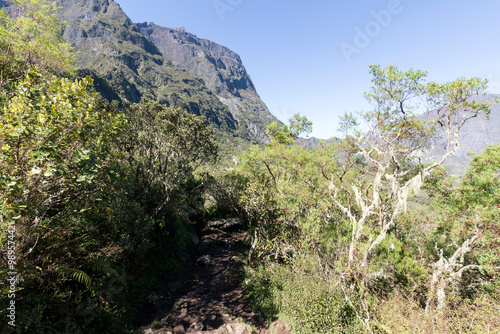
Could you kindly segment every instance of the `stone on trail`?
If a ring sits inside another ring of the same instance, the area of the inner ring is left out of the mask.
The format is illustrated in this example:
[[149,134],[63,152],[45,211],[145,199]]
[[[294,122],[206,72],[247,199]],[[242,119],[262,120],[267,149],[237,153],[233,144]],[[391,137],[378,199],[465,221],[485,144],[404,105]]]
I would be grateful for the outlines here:
[[211,227],[216,228],[222,230],[226,230],[236,226],[240,226],[242,223],[240,219],[235,218],[233,219],[228,219],[213,221],[209,221],[207,224],[208,227]]
[[210,255],[202,255],[197,261],[199,264],[207,267],[213,265],[213,261]]
[[225,324],[219,328],[219,332],[222,334],[250,334],[254,333],[254,332],[250,326],[245,324],[239,323],[231,323],[229,324]]
[[165,329],[154,330],[154,331],[151,329],[147,329],[142,331],[142,334],[173,334],[172,332]]
[[192,236],[191,234],[191,239],[194,245],[198,245],[200,241],[199,237],[195,234],[193,234]]

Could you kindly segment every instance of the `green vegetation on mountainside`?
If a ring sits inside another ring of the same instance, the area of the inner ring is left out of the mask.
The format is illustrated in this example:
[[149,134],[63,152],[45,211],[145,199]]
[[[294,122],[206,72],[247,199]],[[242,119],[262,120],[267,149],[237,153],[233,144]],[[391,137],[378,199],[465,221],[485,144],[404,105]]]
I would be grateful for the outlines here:
[[152,23],[138,23],[137,26],[142,34],[156,45],[163,56],[179,68],[183,69],[195,76],[201,78],[209,90],[213,92],[229,109],[234,118],[238,121],[241,127],[249,131],[248,136],[257,138],[261,141],[266,140],[265,131],[268,124],[277,121],[275,117],[271,114],[257,93],[250,77],[246,71],[239,56],[227,48],[208,40],[199,38],[185,31],[183,27],[173,29],[159,26]]
[[[67,23],[73,29],[81,28],[80,36],[70,36],[71,32],[67,30],[65,37],[71,41],[78,41],[76,46],[80,51],[78,62],[81,68],[89,68],[94,70],[100,77],[104,78],[121,99],[132,102],[139,102],[142,97],[157,100],[164,103],[173,103],[183,101],[180,97],[188,97],[193,96],[191,100],[186,99],[186,106],[189,102],[193,104],[190,111],[197,115],[209,113],[207,106],[209,100],[214,106],[224,109],[217,105],[217,101],[212,98],[203,95],[204,88],[197,79],[168,65],[162,57],[158,54],[146,52],[141,35],[132,29],[127,29],[108,17],[104,16],[95,18],[83,19]],[[214,114],[206,117],[219,126],[229,126],[228,121]],[[202,97],[206,100],[199,106],[194,105],[196,97]],[[153,49],[154,45],[149,45],[149,49]]]
[[251,143],[259,142],[247,129],[235,120],[229,110],[204,84],[200,79],[174,66],[160,54],[156,46],[143,36],[122,10],[116,2],[102,3],[97,6],[78,0],[64,0],[57,3],[62,6],[57,16],[66,22],[62,36],[79,51],[76,63],[81,75],[91,75],[96,83],[95,89],[109,101],[132,102],[136,103],[145,98],[156,101],[167,106],[180,106],[195,115],[204,116],[216,133],[219,141],[226,151],[245,148]]

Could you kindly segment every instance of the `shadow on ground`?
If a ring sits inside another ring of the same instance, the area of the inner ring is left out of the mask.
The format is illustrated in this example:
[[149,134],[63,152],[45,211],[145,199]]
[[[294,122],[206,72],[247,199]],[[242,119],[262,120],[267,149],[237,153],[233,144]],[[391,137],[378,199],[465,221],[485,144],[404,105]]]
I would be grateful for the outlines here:
[[[244,233],[239,232],[229,233],[212,228],[208,228],[202,231],[200,238],[193,237],[193,248],[190,255],[185,264],[183,273],[173,271],[165,276],[151,293],[140,310],[134,324],[136,328],[144,328],[138,333],[172,333],[176,334],[187,333],[234,333],[249,334],[253,332],[262,333],[270,333],[263,318],[252,311],[245,297],[242,284],[243,276],[243,260],[241,255],[246,246]],[[286,331],[272,330],[276,333],[289,333]]]

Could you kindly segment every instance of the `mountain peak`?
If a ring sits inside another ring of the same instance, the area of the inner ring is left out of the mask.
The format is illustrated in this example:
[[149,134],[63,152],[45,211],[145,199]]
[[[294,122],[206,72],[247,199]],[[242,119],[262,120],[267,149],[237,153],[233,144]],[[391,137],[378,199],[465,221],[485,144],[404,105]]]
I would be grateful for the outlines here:
[[161,27],[151,22],[134,24],[118,4],[112,0],[57,0],[57,5],[63,7],[58,13],[59,18],[67,22],[63,31],[63,37],[79,50],[78,65],[82,75],[91,75],[94,79],[96,89],[109,100],[113,100],[137,102],[144,98],[155,100],[163,104],[181,106],[193,114],[205,116],[218,132],[220,138],[235,145],[266,142],[265,130],[268,124],[276,120],[271,114],[256,92],[252,82],[237,54],[225,47],[187,32],[183,25],[174,29]]

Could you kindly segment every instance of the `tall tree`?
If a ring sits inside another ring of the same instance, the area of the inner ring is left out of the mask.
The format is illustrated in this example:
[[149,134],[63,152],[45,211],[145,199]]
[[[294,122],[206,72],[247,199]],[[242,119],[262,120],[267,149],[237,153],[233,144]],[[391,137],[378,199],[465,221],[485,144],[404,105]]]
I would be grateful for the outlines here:
[[[359,114],[368,131],[347,137],[348,145],[344,145],[343,164],[344,168],[340,173],[329,175],[331,199],[350,220],[352,227],[351,243],[349,249],[349,265],[365,268],[371,256],[397,222],[400,215],[406,211],[407,201],[412,192],[418,192],[424,181],[431,171],[445,162],[447,158],[455,153],[459,147],[458,136],[464,124],[471,118],[489,115],[490,107],[493,102],[482,98],[486,93],[487,81],[476,78],[467,79],[463,78],[444,84],[424,82],[427,72],[414,70],[402,71],[392,65],[386,68],[374,65],[370,69],[373,85],[365,97],[373,106],[373,110]],[[433,140],[436,126],[440,127],[445,134],[445,153],[439,160],[427,165],[422,162],[421,153]],[[417,111],[422,109],[422,101],[427,103],[428,110],[433,110],[432,118],[425,120],[417,116]],[[357,168],[360,173],[355,181],[346,182],[345,174]],[[347,125],[357,123],[349,116],[345,116],[345,133],[350,133]]]
[[156,102],[145,99],[139,103],[129,105],[125,113],[128,120],[128,126],[122,139],[122,147],[131,170],[136,179],[142,198],[151,200],[150,196],[160,194],[161,198],[155,198],[156,207],[153,214],[157,216],[170,200],[172,195],[183,182],[187,181],[196,169],[206,163],[217,159],[217,147],[214,135],[204,117],[199,117],[191,114],[179,107],[167,107]]
[[[483,272],[481,283],[485,286],[497,276],[500,269],[500,223],[500,145],[487,147],[482,153],[475,156],[468,167],[467,171],[458,184],[449,181],[447,187],[443,187],[443,183],[434,189],[438,194],[436,208],[441,214],[441,218],[434,236],[437,261],[433,264],[434,270],[430,285],[430,289],[426,305],[427,310],[435,308],[442,309],[444,305],[448,286],[461,280],[464,274],[470,271]],[[489,280],[484,278],[490,276]]]

